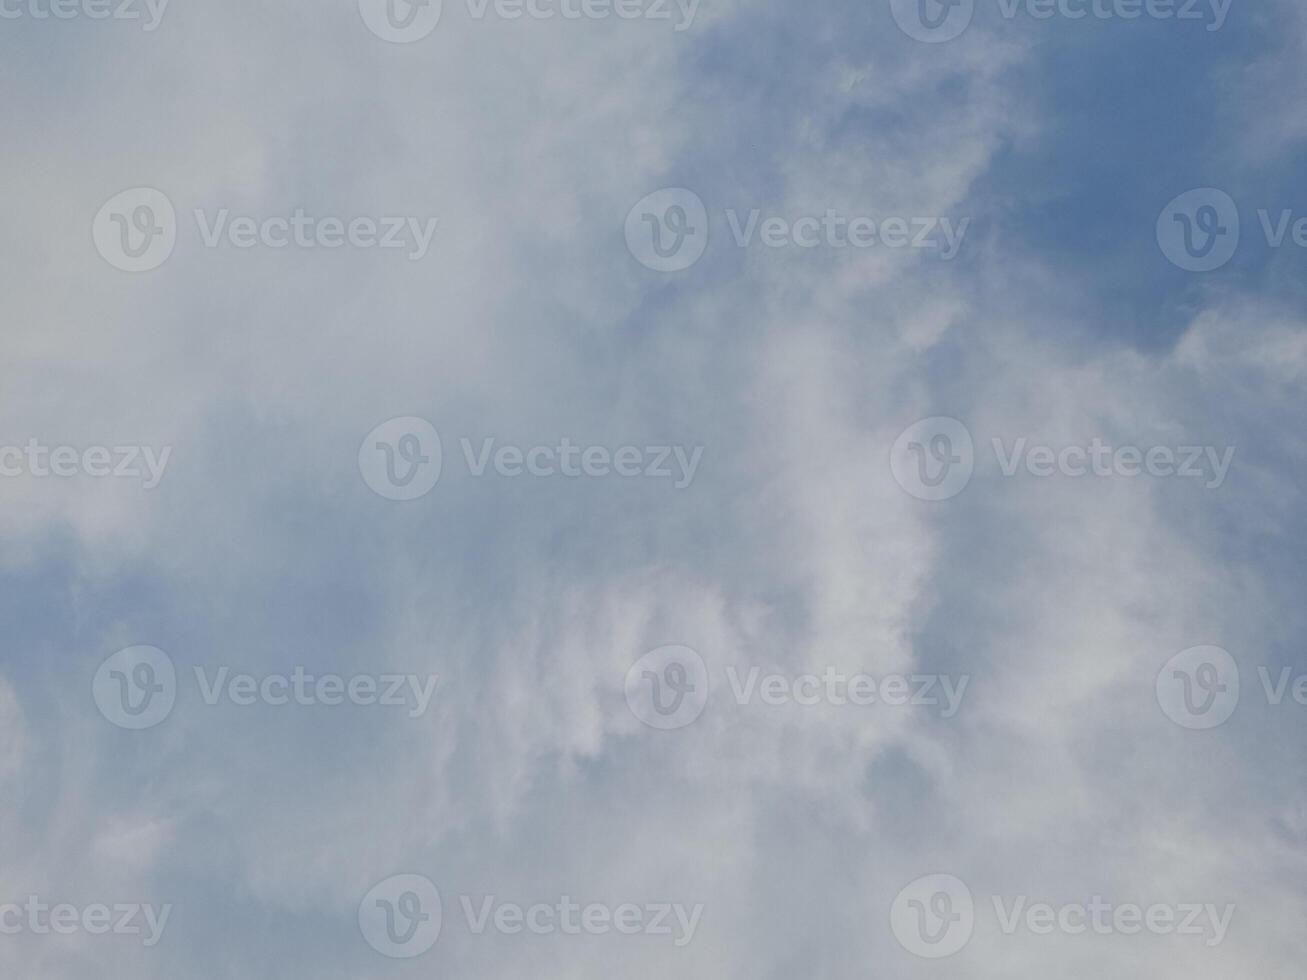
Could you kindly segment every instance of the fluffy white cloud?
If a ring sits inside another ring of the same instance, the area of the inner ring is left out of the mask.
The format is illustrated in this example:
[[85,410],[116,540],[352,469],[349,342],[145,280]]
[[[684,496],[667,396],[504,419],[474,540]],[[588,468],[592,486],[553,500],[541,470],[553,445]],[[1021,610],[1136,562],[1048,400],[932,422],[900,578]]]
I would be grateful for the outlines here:
[[[1024,287],[1051,270],[1003,242],[1005,203],[986,182],[1013,146],[1038,142],[1043,121],[1009,83],[1038,57],[986,22],[946,49],[907,41],[880,7],[717,3],[685,34],[659,23],[470,20],[451,2],[429,40],[395,47],[370,36],[351,3],[258,10],[177,5],[158,35],[93,37],[92,25],[23,25],[57,64],[15,64],[13,147],[3,160],[8,357],[0,367],[1,443],[172,446],[166,477],[151,491],[130,480],[0,478],[3,566],[16,637],[0,666],[0,821],[7,900],[174,903],[167,938],[155,949],[121,937],[0,937],[0,967],[52,977],[227,976],[380,977],[434,970],[465,976],[927,976],[888,929],[894,895],[914,877],[945,870],[969,881],[980,911],[975,939],[950,965],[962,976],[1273,975],[1301,959],[1303,816],[1294,710],[1248,703],[1225,730],[1197,734],[1170,724],[1154,701],[1154,677],[1170,655],[1203,642],[1228,646],[1246,671],[1297,656],[1300,437],[1303,336],[1299,317],[1233,289],[1212,295],[1174,349],[1142,352],[1059,319]],[[1230,936],[1216,949],[1183,938],[1001,935],[991,895],[1064,903],[1102,894],[1118,902],[1236,903]],[[458,441],[704,446],[698,477],[683,491],[656,481],[470,478]],[[476,936],[462,919],[459,897],[703,904],[703,922],[684,950],[658,937]],[[438,217],[431,255],[203,247],[192,210],[282,217],[301,207],[316,214]],[[1097,437],[1119,444],[1236,446],[1235,468],[1219,491],[1181,480],[1002,477],[991,440],[1084,446]],[[778,214],[973,218],[955,262],[915,250],[737,249],[725,209]],[[440,674],[430,711],[204,703],[194,670]],[[969,675],[962,709],[736,704],[730,670]],[[427,874],[444,892],[445,927],[436,949],[410,964],[382,960],[357,934],[357,904],[376,882],[397,873]],[[89,222],[110,195],[137,184],[164,189],[179,211],[179,247],[161,270],[129,277],[94,254]],[[626,254],[621,225],[632,203],[661,186],[693,187],[713,221],[709,253],[692,271],[660,277]],[[166,723],[143,733],[115,730],[96,710],[90,679],[108,654],[139,642],[166,648],[178,666],[178,702]],[[400,414],[429,417],[443,437],[447,471],[429,496],[400,505],[370,493],[356,469],[360,439]],[[977,472],[961,496],[935,505],[913,499],[890,476],[889,449],[909,423],[935,414],[963,419],[977,444]],[[681,732],[648,730],[626,708],[623,680],[638,656],[665,644],[688,644],[707,661],[711,695],[703,717]]]

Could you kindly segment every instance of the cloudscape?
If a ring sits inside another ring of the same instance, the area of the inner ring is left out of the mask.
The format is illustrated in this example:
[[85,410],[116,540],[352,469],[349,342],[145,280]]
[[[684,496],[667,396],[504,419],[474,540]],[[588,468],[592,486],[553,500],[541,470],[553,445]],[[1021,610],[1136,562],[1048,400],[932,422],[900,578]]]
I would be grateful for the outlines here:
[[1307,123],[1307,8],[1292,0],[294,0],[0,0],[2,337],[0,425],[0,976],[74,980],[413,980],[431,978],[794,980],[1298,977],[1307,951],[1307,509]]

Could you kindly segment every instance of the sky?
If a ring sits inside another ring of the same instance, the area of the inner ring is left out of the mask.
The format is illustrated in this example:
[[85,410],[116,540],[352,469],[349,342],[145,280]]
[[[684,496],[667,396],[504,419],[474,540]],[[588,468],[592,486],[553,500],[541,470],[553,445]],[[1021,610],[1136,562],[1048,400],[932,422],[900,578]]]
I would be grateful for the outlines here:
[[0,284],[0,623],[0,975],[69,980],[399,980],[500,977],[755,980],[1294,977],[1307,953],[1307,681],[1305,575],[1307,170],[1307,9],[1295,0],[486,0],[199,3],[194,0],[0,0]]

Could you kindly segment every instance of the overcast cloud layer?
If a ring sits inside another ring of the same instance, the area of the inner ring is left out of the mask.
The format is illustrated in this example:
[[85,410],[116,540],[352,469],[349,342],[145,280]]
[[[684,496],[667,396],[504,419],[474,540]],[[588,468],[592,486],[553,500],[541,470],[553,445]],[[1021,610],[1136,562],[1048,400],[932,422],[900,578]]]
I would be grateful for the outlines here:
[[1299,0],[958,0],[630,0],[241,2],[57,0],[0,0],[0,281],[3,285],[0,434],[0,977],[234,980],[975,978],[1292,978],[1307,956],[1307,564],[1307,322],[1306,12]]

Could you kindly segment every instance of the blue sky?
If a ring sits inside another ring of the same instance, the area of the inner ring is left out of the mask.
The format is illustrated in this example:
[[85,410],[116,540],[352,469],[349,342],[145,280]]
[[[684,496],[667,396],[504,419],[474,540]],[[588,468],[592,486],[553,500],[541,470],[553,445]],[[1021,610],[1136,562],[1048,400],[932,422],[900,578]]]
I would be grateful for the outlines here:
[[[1304,218],[1304,13],[1294,0],[1234,1],[1219,31],[1190,21],[1007,18],[988,0],[957,39],[928,44],[899,29],[888,1],[704,0],[692,20],[503,17],[448,0],[428,35],[397,43],[369,30],[365,0],[267,5],[168,3],[155,30],[131,20],[42,19],[10,1],[0,25],[6,152],[0,160],[0,258],[6,303],[0,412],[0,973],[57,980],[488,977],[916,978],[1289,976],[1302,961],[1307,812],[1303,781],[1303,518],[1304,248],[1266,242],[1257,212]],[[692,937],[477,930],[463,909],[494,903],[702,908]],[[1234,908],[1221,936],[1002,928],[1014,902],[1080,908],[1098,895],[1116,906]],[[296,671],[343,678],[439,678],[430,704],[298,703],[205,688],[218,677],[289,678]],[[1238,248],[1218,269],[1188,272],[1156,235],[1168,203],[1197,187],[1223,190],[1239,210]],[[441,892],[444,923],[429,947],[393,957],[366,911],[396,876],[423,876]],[[170,906],[163,936],[40,933],[18,908],[32,896],[50,904]],[[261,229],[301,211],[317,221],[437,222],[425,255],[363,241],[278,245]],[[826,674],[967,681],[958,708],[792,696]],[[637,204],[663,189],[707,215],[702,257],[664,272],[630,231],[677,227],[672,211]],[[1230,452],[1228,469],[1192,477],[1120,463],[1099,475],[1068,462],[1097,441],[1116,449]],[[176,671],[167,716],[144,730],[124,727],[112,672],[131,680],[156,649]],[[875,245],[764,243],[769,218],[785,233],[827,216],[875,222]],[[161,477],[95,476],[90,448],[171,451]],[[175,232],[175,247],[134,273],[124,246],[148,224]],[[686,692],[701,713],[666,730],[650,678]],[[70,476],[36,472],[25,446],[76,450]],[[961,228],[957,253],[889,242],[895,218],[933,242]],[[782,705],[741,689],[753,668],[789,692]],[[967,928],[931,942],[928,916],[948,907]],[[1182,682],[1208,691],[1223,723],[1183,699]],[[960,423],[972,442],[938,441],[940,417]],[[944,893],[937,875],[966,884],[975,909]],[[562,442],[596,454],[569,476]],[[904,935],[900,908],[920,909],[921,935]],[[758,233],[741,245],[733,230],[756,211]],[[138,212],[146,187],[173,207]]]

